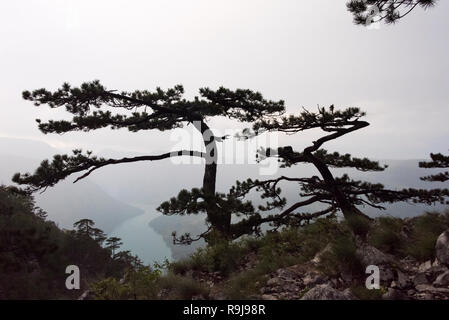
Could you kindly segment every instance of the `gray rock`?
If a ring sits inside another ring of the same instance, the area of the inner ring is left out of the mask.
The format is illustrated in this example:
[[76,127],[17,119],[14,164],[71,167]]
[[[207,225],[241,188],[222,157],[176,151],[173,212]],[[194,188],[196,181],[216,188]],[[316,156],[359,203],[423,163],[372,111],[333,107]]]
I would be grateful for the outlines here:
[[429,283],[428,277],[427,277],[426,273],[420,273],[416,275],[415,275],[413,279],[413,283],[415,287],[419,285],[428,285]]
[[434,294],[438,293],[445,294],[449,294],[449,289],[445,288],[437,288],[430,285],[419,285],[415,287],[418,292],[426,292]]
[[382,252],[376,248],[372,246],[365,244],[364,244],[357,248],[356,253],[362,263],[365,267],[369,265],[374,265],[378,266],[388,264],[394,262],[394,258],[393,257]]
[[266,282],[267,286],[275,286],[280,285],[282,281],[278,277],[274,277],[270,279]]
[[350,288],[345,289],[342,293],[349,299],[347,300],[359,300],[352,292]]
[[436,256],[439,262],[443,265],[449,266],[449,230],[447,230],[440,235],[437,240],[435,248],[436,250]]
[[329,243],[322,251],[318,252],[315,256],[311,261],[312,263],[317,265],[318,264],[321,262],[323,255],[327,253],[332,251],[332,245]]
[[439,275],[436,279],[433,284],[436,287],[449,287],[449,271],[447,271]]
[[326,282],[328,279],[328,277],[323,275],[317,274],[307,273],[303,279],[303,284],[306,286],[312,286]]
[[437,260],[439,259],[435,259],[432,264],[432,267],[437,267],[441,266],[441,263]]
[[427,293],[422,293],[416,294],[416,296],[415,297],[420,300],[434,300],[434,295],[430,293],[426,292]]
[[399,289],[407,289],[411,287],[411,284],[410,277],[404,273],[398,270],[397,273],[398,277],[396,283]]
[[302,300],[350,300],[346,294],[345,296],[345,293],[339,291],[333,288],[328,284],[321,284],[308,291],[301,299]]
[[419,265],[418,270],[420,272],[425,272],[429,270],[432,266],[432,262],[430,260],[428,261],[427,261]]
[[426,275],[428,276],[429,282],[434,282],[438,276],[444,273],[449,270],[444,266],[434,266],[432,267],[426,271]]
[[391,267],[381,265],[380,267],[379,265],[380,277],[381,283],[382,283],[386,286],[390,286],[391,282],[395,279],[395,276],[393,271]]
[[90,290],[85,290],[87,291],[84,291],[82,295],[77,299],[79,300],[85,300],[89,299],[90,294]]
[[278,298],[273,295],[271,295],[265,294],[261,296],[262,300],[278,300]]
[[408,296],[412,296],[417,293],[416,292],[416,291],[412,289],[408,290],[407,289],[407,294]]

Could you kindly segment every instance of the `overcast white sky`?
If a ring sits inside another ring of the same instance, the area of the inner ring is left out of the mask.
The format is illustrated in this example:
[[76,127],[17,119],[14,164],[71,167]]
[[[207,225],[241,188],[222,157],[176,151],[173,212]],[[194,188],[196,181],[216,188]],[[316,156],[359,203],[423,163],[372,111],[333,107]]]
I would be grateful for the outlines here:
[[[109,89],[152,89],[157,86],[169,87],[179,83],[184,85],[188,96],[194,96],[200,87],[208,86],[214,88],[222,85],[232,88],[248,88],[262,92],[268,99],[284,99],[290,112],[298,111],[302,106],[314,109],[316,105],[357,106],[367,111],[370,127],[327,145],[328,149],[385,159],[425,158],[429,152],[439,151],[444,152],[449,148],[449,89],[449,1],[439,1],[438,6],[426,12],[419,9],[394,26],[382,26],[376,31],[353,25],[351,15],[346,11],[345,0],[149,0],[145,1],[85,0],[31,0],[27,1],[3,1],[0,8],[0,136],[40,139],[58,147],[86,147],[95,151],[107,148],[130,150],[161,150],[170,144],[169,136],[146,132],[134,134],[123,131],[100,130],[94,133],[72,133],[61,136],[40,134],[33,119],[61,118],[65,112],[33,107],[31,103],[22,100],[21,93],[24,89],[48,88],[55,89],[66,81],[74,85],[99,78]],[[295,135],[282,140],[294,145],[306,144],[309,136]],[[216,122],[217,127],[225,128],[223,122]]]

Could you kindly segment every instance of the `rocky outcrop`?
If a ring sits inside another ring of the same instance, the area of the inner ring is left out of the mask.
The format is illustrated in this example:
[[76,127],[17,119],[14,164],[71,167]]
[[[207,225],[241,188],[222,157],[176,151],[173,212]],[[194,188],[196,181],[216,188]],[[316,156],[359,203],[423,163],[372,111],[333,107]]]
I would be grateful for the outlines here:
[[436,248],[436,256],[440,264],[444,265],[449,267],[449,230],[447,230],[439,236],[437,240],[435,250]]
[[444,287],[448,288],[449,286],[449,271],[447,271],[439,275],[433,283],[434,286],[439,287]]
[[363,243],[357,248],[356,253],[359,258],[361,263],[365,266],[374,265],[378,266],[382,265],[386,265],[396,262],[393,256],[384,253],[378,249],[365,243]]
[[335,289],[329,284],[322,284],[316,286],[312,289],[305,293],[301,300],[351,300],[355,298],[349,290],[344,292],[339,291]]
[[271,274],[266,284],[266,286],[261,289],[262,299],[273,300],[277,299],[290,300],[298,299],[307,291],[311,288],[317,285],[322,284],[329,280],[329,278],[321,273],[311,264],[305,264],[303,265],[296,265],[286,268],[282,268]]
[[[381,286],[385,292],[381,298],[387,300],[427,300],[434,299],[449,300],[449,270],[445,259],[448,255],[448,232],[444,232],[438,239],[436,247],[437,260],[420,263],[409,257],[400,260],[391,255],[385,253],[372,246],[358,241],[356,254],[363,267],[374,265],[379,267],[380,273]],[[280,269],[270,275],[265,287],[261,289],[262,299],[273,300],[286,299],[321,300],[347,300],[358,299],[351,293],[352,278],[345,279],[344,271],[336,277],[329,277],[321,272],[319,266],[325,253],[333,249],[329,244],[308,263]]]
[[[275,300],[355,300],[366,297],[388,300],[449,300],[449,269],[446,263],[448,232],[444,232],[439,238],[435,248],[437,259],[432,261],[419,262],[410,257],[400,259],[384,252],[358,239],[356,241],[356,257],[360,263],[362,268],[372,265],[379,267],[380,275],[380,290],[374,293],[364,292],[366,275],[357,271],[353,274],[342,271],[336,273],[332,271],[326,275],[329,270],[323,267],[325,253],[332,251],[332,245],[328,245],[312,259],[308,262],[279,269],[267,275],[266,281],[258,293],[254,293],[248,298],[252,299]],[[226,285],[226,277],[216,272],[196,271],[188,275],[208,285],[211,289],[208,298],[220,300],[229,298],[224,295],[222,284]],[[257,263],[257,256],[253,254],[244,259],[239,271],[251,270]]]

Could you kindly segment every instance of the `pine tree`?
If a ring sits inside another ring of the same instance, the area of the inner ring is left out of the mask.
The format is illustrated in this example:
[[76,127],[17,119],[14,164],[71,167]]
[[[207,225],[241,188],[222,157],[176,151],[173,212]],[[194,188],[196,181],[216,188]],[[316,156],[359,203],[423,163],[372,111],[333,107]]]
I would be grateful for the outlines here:
[[[449,168],[449,156],[446,156],[440,153],[435,154],[431,153],[430,156],[432,160],[433,161],[420,162],[419,165],[420,168]],[[438,174],[426,176],[421,178],[421,180],[425,181],[436,182],[444,182],[449,180],[449,172],[445,171]]]
[[97,228],[93,228],[92,231],[92,238],[101,246],[106,239],[107,237],[103,230]]
[[81,219],[73,224],[73,226],[76,230],[76,233],[81,236],[92,238],[94,237],[95,231],[96,228],[93,227],[95,224],[93,220],[89,219]]
[[351,0],[347,2],[347,10],[352,13],[354,18],[354,23],[360,25],[368,25],[373,22],[380,22],[382,21],[388,24],[394,23],[403,18],[413,11],[415,8],[420,7],[423,9],[427,9],[432,7],[436,4],[437,0]]
[[121,245],[123,245],[122,241],[121,243],[121,238],[115,237],[111,237],[107,239],[106,240],[106,248],[112,251],[112,257],[115,257],[115,251],[120,248]]
[[179,85],[167,90],[157,88],[155,92],[145,91],[124,92],[118,93],[113,90],[108,90],[98,81],[84,83],[79,87],[72,87],[66,83],[59,89],[53,92],[43,89],[23,92],[23,99],[34,102],[35,106],[47,105],[51,108],[63,107],[73,116],[71,120],[50,120],[46,123],[37,118],[38,127],[44,134],[53,133],[61,134],[74,131],[88,132],[102,128],[119,129],[125,128],[132,132],[147,130],[165,131],[192,125],[202,134],[204,152],[196,150],[182,150],[155,155],[109,159],[93,156],[91,151],[84,153],[80,150],[74,150],[72,155],[55,155],[52,161],[44,160],[33,174],[14,174],[13,181],[19,184],[28,186],[26,191],[33,192],[50,187],[72,174],[83,172],[74,182],[78,181],[90,175],[94,171],[109,165],[142,161],[152,161],[181,156],[201,157],[206,160],[202,189],[204,193],[206,210],[209,221],[218,232],[227,233],[223,227],[229,225],[214,202],[217,168],[217,142],[221,142],[225,137],[216,137],[207,124],[208,118],[220,116],[244,122],[252,122],[265,117],[282,114],[285,109],[283,101],[266,101],[260,93],[247,90],[238,89],[234,91],[222,87],[217,90],[206,88],[200,89],[200,96],[190,100],[183,98],[184,88]]
[[[377,209],[384,209],[383,204],[405,201],[430,204],[437,202],[443,203],[449,194],[449,190],[420,190],[414,189],[392,190],[385,189],[383,185],[354,180],[346,174],[340,177],[335,177],[329,168],[352,168],[362,171],[384,171],[388,166],[381,166],[378,162],[363,158],[353,157],[349,154],[331,153],[321,148],[324,144],[366,127],[370,124],[362,119],[366,114],[357,108],[350,108],[335,111],[333,104],[330,108],[319,108],[317,112],[304,111],[297,115],[258,121],[253,125],[253,132],[246,130],[247,136],[254,136],[268,131],[294,134],[315,129],[323,130],[323,136],[301,151],[295,151],[289,146],[282,147],[277,150],[260,150],[259,157],[261,161],[269,157],[276,157],[284,168],[302,164],[312,164],[321,176],[303,177],[281,177],[262,181],[249,179],[243,182],[238,181],[228,194],[216,194],[215,201],[229,221],[227,238],[234,239],[246,234],[260,233],[260,226],[265,223],[269,223],[276,227],[287,225],[301,225],[319,217],[340,212],[351,223],[357,223],[362,220],[369,221],[370,219],[360,211],[358,207],[367,205]],[[178,197],[162,204],[159,209],[166,214],[191,214],[205,211],[202,191],[198,189],[180,191]],[[282,190],[278,186],[282,183],[294,183],[298,185],[301,199],[286,208],[287,202],[281,195]],[[176,243],[188,244],[196,240],[213,236],[210,229],[193,239],[189,233],[177,237],[176,233],[173,234]],[[251,191],[261,192],[261,199],[267,199],[266,203],[255,208],[251,201],[244,200]],[[239,222],[231,224],[232,216],[243,218]]]

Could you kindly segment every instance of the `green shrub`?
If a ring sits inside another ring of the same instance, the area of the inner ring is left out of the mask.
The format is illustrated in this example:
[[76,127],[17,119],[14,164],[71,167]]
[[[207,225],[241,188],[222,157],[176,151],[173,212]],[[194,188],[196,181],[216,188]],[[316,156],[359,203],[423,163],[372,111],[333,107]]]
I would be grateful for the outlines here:
[[400,254],[403,250],[405,244],[405,240],[401,236],[401,232],[404,224],[402,219],[398,218],[390,217],[381,217],[377,219],[377,223],[373,229],[371,230],[368,238],[368,242],[375,247],[384,252],[395,254]]
[[435,257],[435,246],[438,236],[443,232],[449,228],[449,214],[431,213],[427,213],[411,220],[411,236],[410,234],[411,241],[410,245],[405,249],[406,253],[420,261],[426,261]]
[[162,273],[160,269],[155,268],[151,268],[147,266],[141,266],[136,268],[130,268],[126,273],[123,283],[115,278],[108,278],[94,283],[90,286],[94,299],[101,300],[141,300],[156,299],[159,289],[157,286],[157,281],[161,276]]
[[168,292],[168,296],[165,298],[176,300],[191,300],[193,296],[201,295],[206,298],[208,297],[209,291],[206,287],[194,279],[189,277],[177,275],[170,273],[158,279],[157,284],[157,288],[164,291]]
[[341,235],[335,239],[335,240],[332,244],[332,248],[329,252],[324,252],[320,264],[320,269],[325,273],[329,275],[336,275],[342,272],[346,272],[351,274],[354,276],[360,276],[363,272],[363,268],[361,263],[356,253],[357,248],[351,236],[347,235]]
[[248,299],[248,297],[258,295],[260,289],[266,281],[265,273],[261,272],[258,270],[248,270],[241,273],[235,274],[228,282],[225,289],[225,295],[227,299],[236,300]]
[[386,293],[385,289],[381,287],[380,289],[374,289],[370,290],[363,286],[354,286],[356,287],[351,287],[351,291],[355,297],[356,297],[361,300],[382,300],[382,295]]
[[91,291],[94,299],[99,300],[126,300],[131,299],[132,295],[130,286],[126,284],[121,284],[120,281],[114,278],[107,278],[100,281],[96,282],[91,285]]
[[365,217],[361,215],[356,214],[352,216],[344,219],[346,224],[353,233],[360,236],[365,237],[369,231],[371,227],[372,222],[368,219]]
[[213,272],[219,272],[226,275],[234,271],[237,267],[242,257],[244,257],[248,250],[244,245],[244,243],[235,243],[222,241],[212,246],[201,248],[188,258],[181,261],[171,263],[169,269],[176,274],[184,274],[190,270],[199,270]]

